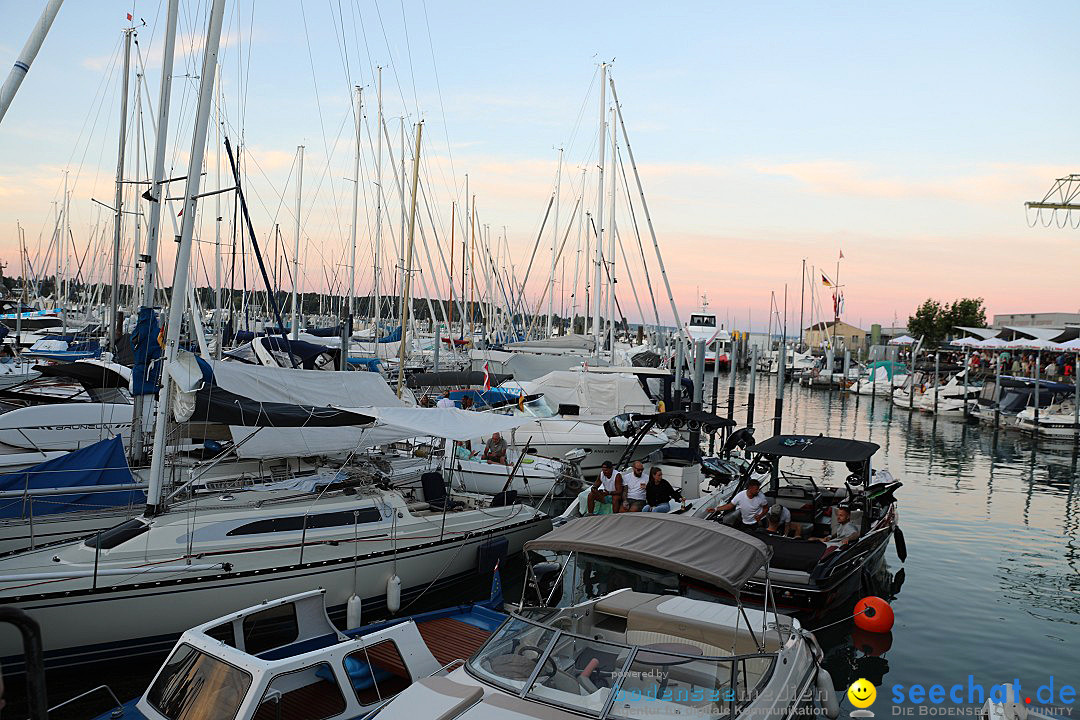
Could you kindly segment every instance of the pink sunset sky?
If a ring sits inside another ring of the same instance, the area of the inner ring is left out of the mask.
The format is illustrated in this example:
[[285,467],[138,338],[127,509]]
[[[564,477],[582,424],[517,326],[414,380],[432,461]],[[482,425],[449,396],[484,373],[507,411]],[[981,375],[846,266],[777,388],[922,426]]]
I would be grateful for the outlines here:
[[[503,6],[449,8],[423,3],[353,3],[343,20],[331,10],[271,2],[252,14],[250,1],[229,12],[221,61],[226,132],[246,138],[248,191],[260,243],[270,238],[275,221],[292,254],[295,147],[305,145],[301,288],[325,291],[328,275],[343,278],[350,216],[352,155],[350,86],[363,85],[365,100],[357,294],[370,291],[373,226],[375,65],[383,65],[387,125],[397,155],[399,117],[425,120],[422,172],[443,250],[448,250],[451,203],[464,201],[464,174],[494,241],[506,229],[507,260],[521,279],[557,177],[557,147],[565,147],[559,237],[566,233],[580,189],[581,167],[589,169],[584,207],[594,209],[598,105],[596,67],[600,57],[615,57],[614,76],[677,306],[684,318],[707,292],[711,309],[736,328],[765,327],[772,291],[780,304],[787,283],[790,330],[797,330],[801,261],[834,278],[839,251],[848,323],[902,324],[924,298],[985,297],[989,319],[994,313],[1080,311],[1068,278],[1080,259],[1075,229],[1032,225],[1023,202],[1041,199],[1055,179],[1076,170],[1071,149],[1077,105],[1061,53],[1072,45],[1065,22],[1030,28],[1019,9],[972,5],[944,10],[931,3],[884,9],[845,4],[814,12],[800,4],[690,5],[666,14],[649,5],[632,5],[617,15],[575,6],[574,40],[557,21]],[[105,272],[109,214],[89,198],[112,202],[116,155],[119,39],[127,4],[111,14],[75,3],[65,6],[0,130],[0,256],[9,275],[20,273],[16,222],[23,226],[31,260],[41,265],[67,169],[72,187],[71,233],[86,276]],[[147,125],[157,97],[162,11],[157,2],[136,2],[147,93],[142,99]],[[632,323],[641,319],[629,287],[646,288],[621,177],[616,220],[630,263],[628,279],[617,256],[620,303]],[[195,79],[177,77],[168,165],[182,175],[190,143]],[[203,8],[193,3],[182,27],[177,75],[197,74]],[[0,61],[13,61],[40,8],[17,6],[0,32]],[[534,306],[550,283],[550,226],[540,244],[526,294]],[[212,277],[213,200],[201,206],[199,286]],[[662,321],[671,317],[631,177],[631,189]],[[577,225],[573,226],[556,280],[556,312],[567,299],[577,248]],[[216,187],[213,127],[205,187]],[[173,243],[166,242],[160,272],[170,279]],[[421,261],[426,282],[445,288],[445,279]],[[396,237],[400,208],[395,197],[386,209]],[[1058,15],[1076,20],[1080,8],[1062,2]],[[141,148],[151,154],[154,135],[147,127]],[[638,292],[648,321],[652,303]],[[126,172],[134,176],[134,140]],[[134,228],[124,233],[129,256]],[[827,295],[818,304],[832,314]]]

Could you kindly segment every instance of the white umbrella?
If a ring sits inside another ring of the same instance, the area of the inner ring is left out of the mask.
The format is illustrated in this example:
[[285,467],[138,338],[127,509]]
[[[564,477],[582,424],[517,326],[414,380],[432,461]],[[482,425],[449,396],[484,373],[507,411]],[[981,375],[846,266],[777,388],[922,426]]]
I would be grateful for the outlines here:
[[1061,348],[1060,344],[1044,339],[1017,339],[1009,343],[1008,347],[1013,348],[1020,349],[1037,350],[1041,351],[1046,350],[1055,350]]
[[991,337],[977,343],[976,347],[987,349],[1000,349],[1009,346],[1008,342],[998,337]]
[[915,344],[916,340],[910,336],[905,334],[898,337],[892,339],[888,341],[888,345],[910,345]]
[[1080,338],[1076,338],[1059,344],[1059,348],[1063,350],[1074,351],[1080,350]]
[[969,336],[952,341],[951,344],[960,347],[982,347],[983,340],[977,337]]

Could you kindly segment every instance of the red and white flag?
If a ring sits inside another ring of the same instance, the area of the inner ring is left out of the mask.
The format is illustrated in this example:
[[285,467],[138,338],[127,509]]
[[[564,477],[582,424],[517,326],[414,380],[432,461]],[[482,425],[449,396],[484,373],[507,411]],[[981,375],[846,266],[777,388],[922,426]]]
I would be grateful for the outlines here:
[[490,372],[489,363],[485,362],[483,369],[484,374],[483,379],[483,389],[485,392],[490,391],[491,387],[491,376]]
[[126,15],[127,21],[131,22],[132,20],[133,22],[133,16],[131,13],[127,13]]

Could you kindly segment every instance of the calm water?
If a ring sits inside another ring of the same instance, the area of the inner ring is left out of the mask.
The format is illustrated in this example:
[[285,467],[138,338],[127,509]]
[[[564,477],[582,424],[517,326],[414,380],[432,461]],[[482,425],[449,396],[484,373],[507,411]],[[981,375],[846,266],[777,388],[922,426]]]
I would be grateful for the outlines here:
[[[1070,445],[1037,443],[1021,435],[952,421],[935,421],[933,417],[895,407],[885,401],[787,385],[783,432],[845,436],[880,444],[873,466],[887,469],[905,485],[899,490],[900,524],[906,536],[909,556],[902,564],[890,546],[876,593],[891,596],[897,620],[891,635],[877,636],[853,631],[849,609],[804,623],[812,629],[829,622],[841,622],[819,633],[835,683],[843,687],[862,676],[880,687],[873,709],[878,717],[898,715],[892,703],[893,685],[963,685],[966,700],[969,674],[989,692],[992,685],[1019,679],[1023,695],[1032,695],[1053,676],[1056,693],[1064,685],[1080,686],[1080,550],[1078,546],[1077,451]],[[50,678],[50,699],[53,704],[100,683],[109,683],[124,700],[142,692],[160,661],[139,660]],[[755,416],[759,440],[771,436],[775,378],[759,378]],[[799,467],[839,484],[843,468],[806,462]],[[742,425],[746,416],[746,377],[739,376],[735,418]],[[727,377],[720,376],[720,414],[726,414]],[[486,587],[462,589],[461,598],[486,595]],[[514,598],[514,579],[508,577],[508,596]],[[843,698],[844,715],[854,708]],[[947,700],[935,710],[953,707]]]
[[[850,620],[819,633],[835,683],[844,686],[862,676],[879,686],[874,711],[878,717],[893,714],[893,686],[932,685],[964,684],[963,697],[967,701],[969,675],[989,692],[990,686],[1019,679],[1022,694],[1034,697],[1037,688],[1053,679],[1057,693],[1063,684],[1080,687],[1080,512],[1077,483],[1078,453],[1071,444],[1037,442],[1026,436],[907,411],[882,400],[787,385],[782,432],[833,435],[875,442],[882,447],[873,458],[874,468],[885,468],[905,484],[897,493],[908,552],[907,563],[900,563],[891,545],[886,557],[889,577],[903,569],[902,584],[892,604],[897,618],[891,636],[880,637],[856,632]],[[770,378],[756,388],[755,421],[759,440],[771,436],[775,379]],[[746,419],[745,378],[739,377],[735,418],[741,425]],[[801,462],[802,470],[828,475],[845,471],[825,463]],[[720,414],[726,414],[726,377],[721,376]],[[878,592],[889,593],[888,575]],[[854,709],[844,700],[844,712]],[[939,710],[953,705],[946,699]]]

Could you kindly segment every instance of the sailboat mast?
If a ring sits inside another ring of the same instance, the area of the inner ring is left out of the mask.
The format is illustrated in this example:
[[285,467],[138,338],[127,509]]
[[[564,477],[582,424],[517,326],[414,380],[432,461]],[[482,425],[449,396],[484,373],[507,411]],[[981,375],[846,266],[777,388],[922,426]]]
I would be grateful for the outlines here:
[[[570,315],[570,333],[574,333],[574,324],[576,317],[578,302],[578,282],[582,252],[582,245],[583,233],[585,225],[585,212],[579,214],[579,231],[577,241],[577,251],[575,257],[575,266],[572,280],[573,284],[573,290]],[[582,204],[584,204],[585,184],[586,169],[582,167],[582,179],[581,190]]]
[[613,366],[614,362],[616,324],[615,301],[616,267],[616,228],[615,221],[617,178],[617,132],[615,108],[611,108],[611,160],[614,167],[610,175],[609,221],[608,226],[608,262],[610,267],[607,296],[608,301],[609,333],[609,347]]
[[[155,260],[162,207],[164,198],[164,167],[172,82],[179,0],[169,0],[167,8],[160,89],[157,117],[154,161],[150,186],[147,193],[150,200],[145,252],[139,260],[143,267],[141,307],[153,307],[156,265]],[[143,462],[143,416],[147,395],[136,395],[134,399],[132,435],[132,456],[136,462]]]
[[298,166],[296,192],[296,209],[294,251],[292,261],[293,266],[292,279],[292,297],[291,336],[293,340],[298,340],[299,328],[298,288],[299,282],[298,270],[299,264],[299,253],[301,234],[302,188],[304,147],[302,145],[297,147]]
[[601,317],[602,249],[603,232],[604,172],[604,157],[606,136],[606,89],[607,63],[602,63],[600,72],[599,139],[598,145],[599,149],[597,195],[597,208],[595,216],[596,224],[596,241],[593,291],[593,337],[595,345],[594,355],[599,358],[601,345],[601,332],[602,328]]
[[215,196],[215,299],[214,334],[215,340],[214,351],[216,359],[220,360],[222,356],[223,291],[222,284],[221,227],[223,220],[221,209],[221,108],[222,92],[220,78],[220,66],[215,66],[216,87],[215,92],[215,115],[216,141],[215,164],[216,184],[219,191]]
[[217,61],[225,4],[225,0],[214,0],[210,11],[205,50],[200,77],[199,93],[193,137],[186,177],[180,242],[177,252],[167,330],[164,371],[162,375],[162,382],[166,390],[156,408],[154,442],[146,512],[149,517],[156,514],[159,508],[164,477],[165,446],[168,412],[168,364],[176,359],[185,307],[192,242],[203,163],[213,87],[213,72]]
[[354,163],[353,173],[354,179],[352,202],[351,246],[350,262],[349,301],[348,311],[350,326],[355,312],[355,279],[359,189],[360,181],[361,124],[362,108],[362,89],[359,85],[355,87],[356,97],[355,142]]
[[114,205],[114,233],[109,317],[108,326],[108,343],[115,350],[116,337],[123,331],[118,322],[119,294],[119,271],[122,233],[123,201],[123,192],[124,186],[123,177],[126,141],[129,85],[131,45],[134,28],[129,28],[124,30],[124,59],[121,92],[121,102],[115,198]]
[[804,309],[805,291],[806,269],[806,259],[803,257],[802,264],[801,289],[800,292],[800,310],[799,333],[799,337],[798,348],[802,351],[804,323]]
[[382,185],[382,152],[383,128],[382,70],[381,65],[377,70],[377,120],[378,126],[376,134],[377,138],[376,163],[376,217],[373,282],[373,295],[374,309],[372,316],[374,327],[374,338],[378,339],[381,316],[381,300],[379,283],[381,271],[382,209],[383,190]]
[[[561,176],[564,150],[560,146],[557,170],[557,177],[555,189],[554,216],[552,231],[550,282],[554,285],[558,239],[558,228],[559,204],[561,188]],[[551,337],[552,332],[554,297],[550,292],[548,298],[547,336]]]
[[[399,360],[397,390],[397,396],[401,397],[404,385],[407,344],[407,326],[409,318],[412,265],[416,219],[417,196],[421,141],[423,122],[415,124],[415,148],[414,152],[410,217],[409,221],[407,251],[402,257],[403,265],[403,286],[401,320],[401,337],[399,347]],[[402,200],[404,207],[404,196]]]
[[64,0],[49,0],[38,21],[27,40],[20,54],[0,91],[0,121],[2,121],[14,97],[38,53],[49,30]]

